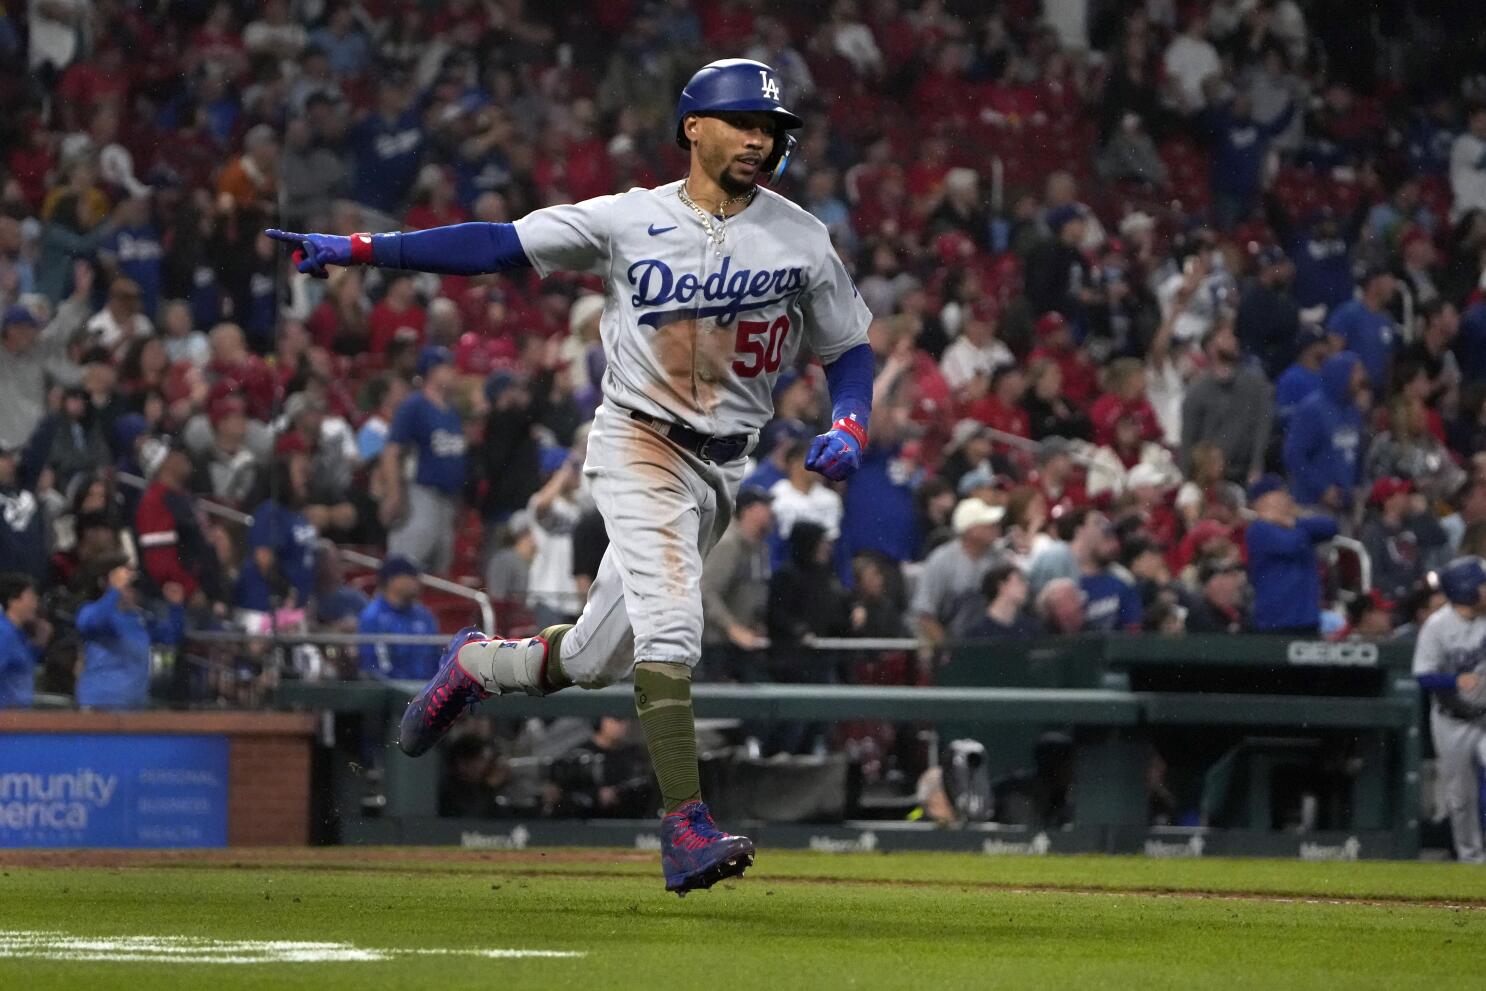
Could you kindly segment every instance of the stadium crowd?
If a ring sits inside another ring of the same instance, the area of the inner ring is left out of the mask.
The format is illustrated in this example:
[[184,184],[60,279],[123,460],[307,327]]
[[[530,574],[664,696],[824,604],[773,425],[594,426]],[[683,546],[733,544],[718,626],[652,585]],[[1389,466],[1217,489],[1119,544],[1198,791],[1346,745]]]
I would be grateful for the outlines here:
[[[792,678],[791,652],[810,636],[918,637],[923,642],[1042,633],[1295,631],[1376,638],[1407,634],[1436,601],[1427,572],[1456,553],[1486,553],[1486,7],[1382,0],[1361,10],[1337,0],[1133,0],[1043,5],[1034,0],[664,0],[230,3],[40,0],[0,13],[0,438],[1,704],[25,704],[44,647],[43,684],[95,705],[138,705],[140,680],[79,677],[117,662],[132,671],[189,626],[432,632],[438,619],[418,602],[418,571],[474,579],[496,600],[505,631],[539,627],[577,612],[605,542],[581,472],[586,424],[603,390],[599,286],[589,278],[459,277],[345,268],[323,283],[294,273],[263,228],[355,232],[513,219],[535,208],[671,179],[685,167],[670,137],[679,85],[709,58],[742,54],[772,64],[809,124],[780,190],[825,223],[876,317],[870,336],[879,361],[871,442],[860,474],[836,487],[803,469],[804,446],[828,411],[818,364],[785,370],[730,532],[708,561],[706,668],[716,678]],[[423,678],[438,651],[394,647],[346,657],[341,673]],[[351,578],[323,540],[384,556],[381,573]],[[252,514],[244,529],[202,512],[207,501]]]

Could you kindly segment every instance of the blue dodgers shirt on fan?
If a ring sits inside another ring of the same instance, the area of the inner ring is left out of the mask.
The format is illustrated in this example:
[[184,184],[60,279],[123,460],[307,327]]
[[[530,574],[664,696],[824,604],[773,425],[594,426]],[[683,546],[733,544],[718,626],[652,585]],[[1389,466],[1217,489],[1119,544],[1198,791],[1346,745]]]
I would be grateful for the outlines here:
[[450,407],[440,407],[420,392],[409,396],[396,410],[387,441],[416,449],[417,463],[414,479],[417,484],[438,490],[448,495],[457,496],[463,488],[467,469],[466,449],[467,444],[460,415]]
[[1085,630],[1099,632],[1117,632],[1138,629],[1144,613],[1139,593],[1135,586],[1110,570],[1082,576],[1078,582],[1087,597],[1085,613]]
[[255,511],[248,535],[248,553],[236,585],[236,602],[239,608],[268,612],[273,606],[273,593],[265,575],[259,569],[253,551],[264,548],[274,551],[277,567],[297,594],[297,602],[301,607],[308,602],[314,590],[315,556],[319,537],[317,529],[301,514],[277,502],[266,501]]

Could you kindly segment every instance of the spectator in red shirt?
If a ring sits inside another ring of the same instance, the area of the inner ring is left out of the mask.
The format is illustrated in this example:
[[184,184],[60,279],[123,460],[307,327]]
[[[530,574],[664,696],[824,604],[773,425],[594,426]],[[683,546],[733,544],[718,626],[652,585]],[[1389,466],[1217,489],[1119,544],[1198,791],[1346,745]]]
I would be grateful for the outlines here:
[[1022,437],[1031,438],[1030,418],[1020,404],[1026,390],[1026,377],[1019,366],[999,366],[992,374],[989,394],[967,406],[966,415],[996,430]]
[[306,325],[316,345],[338,354],[353,355],[367,351],[371,343],[369,322],[362,298],[362,276],[357,268],[342,268],[331,277],[327,295],[309,317]]
[[1097,374],[1087,355],[1074,343],[1071,329],[1062,314],[1049,311],[1040,317],[1035,326],[1037,345],[1029,356],[1029,360],[1047,359],[1058,365],[1062,376],[1062,396],[1079,409],[1086,409],[1097,388]]
[[386,295],[373,309],[370,318],[370,352],[382,356],[395,336],[408,336],[405,331],[412,331],[412,337],[420,346],[424,343],[426,313],[418,304],[412,279],[407,276],[396,276],[388,285]]
[[447,167],[436,164],[428,164],[421,169],[412,191],[414,203],[405,215],[404,222],[407,228],[416,230],[462,223],[469,219],[468,212],[458,203],[455,181]]
[[211,358],[205,370],[207,383],[214,391],[227,389],[241,396],[247,404],[250,418],[265,421],[271,418],[277,388],[273,374],[261,358],[248,352],[245,346],[241,328],[232,323],[217,324],[210,334]]
[[184,447],[172,447],[166,454],[151,483],[142,496],[135,519],[142,569],[159,588],[173,581],[183,586],[188,600],[200,592],[213,599],[219,598],[220,564],[197,516],[194,501],[187,488],[194,468]]
[[1138,358],[1121,358],[1111,363],[1106,373],[1108,391],[1096,400],[1090,410],[1094,443],[1108,446],[1113,440],[1115,424],[1122,418],[1133,418],[1139,429],[1139,439],[1143,441],[1160,441],[1162,434],[1154,409],[1147,398],[1144,366]]

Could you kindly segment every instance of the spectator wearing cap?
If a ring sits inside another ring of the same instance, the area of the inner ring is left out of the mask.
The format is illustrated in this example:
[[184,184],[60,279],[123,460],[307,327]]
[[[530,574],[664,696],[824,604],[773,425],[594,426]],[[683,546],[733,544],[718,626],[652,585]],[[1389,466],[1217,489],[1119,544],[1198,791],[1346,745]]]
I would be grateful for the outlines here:
[[1004,509],[990,504],[978,497],[963,499],[956,507],[952,519],[956,537],[933,551],[924,562],[910,608],[919,634],[928,643],[936,647],[942,646],[949,637],[961,635],[982,613],[981,587],[985,574],[997,561],[993,546],[999,538]]
[[582,608],[573,568],[573,536],[584,511],[579,501],[582,485],[581,460],[564,448],[544,448],[540,462],[541,488],[531,497],[526,508],[532,520],[536,549],[530,572],[531,596],[534,615],[538,626],[543,628],[572,620]]
[[1182,412],[1182,450],[1190,452],[1198,442],[1212,443],[1223,451],[1230,480],[1245,482],[1261,475],[1269,442],[1273,412],[1273,389],[1261,370],[1243,362],[1239,342],[1229,321],[1222,320],[1202,344],[1209,366],[1189,385],[1184,398]]
[[1189,608],[1185,623],[1185,631],[1196,634],[1234,634],[1245,632],[1248,624],[1243,607],[1243,594],[1245,579],[1244,565],[1235,558],[1205,561],[1198,569],[1198,576],[1200,596]]
[[[441,346],[427,346],[420,352],[418,369],[423,385],[397,408],[381,460],[382,522],[389,527],[388,548],[390,554],[408,557],[429,573],[444,573],[451,564],[460,497],[467,475],[466,441],[462,420],[449,401],[454,378],[450,352]],[[402,459],[409,454],[416,454],[416,470],[411,485],[403,482]]]
[[1385,477],[1377,480],[1372,486],[1368,502],[1369,511],[1358,534],[1372,563],[1372,586],[1389,599],[1398,600],[1405,598],[1412,587],[1426,576],[1431,567],[1449,560],[1449,539],[1440,522],[1428,510],[1424,498],[1418,495],[1412,482],[1398,477]]
[[272,468],[275,477],[271,493],[254,511],[246,539],[248,554],[239,572],[234,595],[236,607],[259,614],[286,608],[307,609],[314,597],[316,560],[319,544],[319,531],[303,511],[309,491],[311,462],[302,451],[279,455]]
[[276,455],[303,454],[309,458],[310,466],[307,476],[307,489],[301,510],[318,530],[332,539],[342,541],[354,539],[357,533],[360,514],[355,503],[353,456],[346,451],[351,442],[348,425],[341,421],[339,430],[329,430],[328,408],[320,388],[307,388],[290,396],[284,405],[283,428],[273,445]]
[[1297,355],[1295,361],[1280,375],[1275,384],[1274,405],[1274,429],[1281,437],[1286,433],[1291,418],[1302,401],[1322,388],[1321,368],[1334,353],[1334,339],[1320,325],[1309,323],[1301,327],[1297,341]]
[[1047,505],[1049,513],[1054,516],[1076,509],[1089,507],[1090,499],[1084,482],[1073,459],[1073,445],[1062,437],[1054,436],[1042,439],[1035,456],[1036,468],[1027,481],[1039,489]]
[[839,538],[844,504],[840,495],[822,481],[820,476],[806,469],[805,460],[809,445],[804,440],[794,442],[785,457],[786,475],[769,489],[775,528],[774,538],[770,540],[772,563],[776,568],[782,566],[787,557],[790,534],[797,523],[808,521],[820,526],[828,539],[834,542]]
[[1040,632],[1039,625],[1026,609],[1030,596],[1030,588],[1024,572],[1014,564],[1000,564],[990,569],[983,579],[981,593],[987,604],[984,613],[965,629],[966,638],[1033,637]]
[[483,389],[489,406],[478,462],[485,482],[485,493],[480,510],[488,528],[502,522],[513,513],[524,509],[541,484],[540,461],[540,446],[535,429],[543,414],[542,395],[530,385],[524,376],[507,369],[498,369],[490,374]]
[[1351,505],[1362,467],[1363,420],[1358,397],[1367,387],[1367,373],[1357,355],[1348,350],[1326,360],[1321,370],[1322,387],[1299,403],[1289,420],[1284,439],[1283,460],[1292,484],[1294,499],[1302,505],[1342,509]]
[[1093,398],[1098,385],[1098,375],[1087,355],[1075,342],[1072,330],[1063,314],[1057,311],[1044,313],[1037,321],[1034,328],[1036,345],[1028,357],[1030,362],[1049,360],[1058,366],[1061,376],[1062,396],[1079,411],[1086,410]]
[[[417,566],[408,559],[394,556],[387,559],[379,571],[379,593],[359,614],[356,631],[363,635],[391,634],[429,636],[439,632],[434,616],[418,599],[421,587]],[[361,671],[366,675],[392,679],[426,681],[437,671],[440,648],[434,644],[363,643],[359,649]]]
[[1114,529],[1105,518],[1099,517],[1092,527],[1086,526],[1081,539],[1075,541],[1072,547],[1079,571],[1078,583],[1085,596],[1085,627],[1090,630],[1104,632],[1139,632],[1143,610],[1140,593],[1132,576],[1119,565],[1120,543]]
[[84,263],[78,263],[75,293],[57,308],[56,314],[42,330],[34,313],[26,306],[16,305],[5,309],[0,319],[0,446],[19,447],[27,441],[47,412],[47,388],[50,383],[72,386],[81,383],[82,370],[68,359],[67,350],[72,338],[83,327],[89,312],[88,296],[91,291],[92,269]]
[[1025,278],[1027,295],[1035,313],[1057,312],[1074,325],[1082,326],[1085,307],[1095,300],[1091,266],[1081,247],[1085,232],[1086,215],[1082,207],[1076,204],[1067,204],[1048,212],[1047,221],[1052,237],[1036,246],[1027,257]]
[[772,568],[766,539],[773,529],[770,495],[756,488],[743,487],[735,502],[733,522],[709,555],[702,579],[704,617],[703,654],[709,675],[716,680],[748,682],[758,679],[759,669],[751,658],[765,644]]
[[28,575],[15,572],[0,573],[0,708],[30,708],[34,699],[36,669],[51,632],[49,624],[40,616],[40,601],[35,580]]
[[1388,385],[1390,368],[1399,333],[1388,307],[1396,291],[1396,280],[1390,270],[1380,266],[1373,266],[1364,271],[1358,283],[1358,295],[1337,308],[1327,320],[1327,331],[1342,338],[1347,349],[1358,356],[1367,372],[1369,382],[1375,395],[1382,396]]
[[1450,182],[1453,199],[1451,214],[1452,221],[1458,221],[1472,210],[1486,210],[1486,104],[1479,103],[1471,107],[1467,121],[1467,130],[1456,138],[1451,148],[1450,159]]
[[178,583],[168,582],[163,587],[166,608],[145,610],[141,602],[138,571],[121,556],[99,563],[106,580],[99,580],[102,593],[77,611],[75,627],[83,646],[83,663],[76,680],[75,699],[80,708],[139,709],[148,706],[152,645],[178,646],[184,636],[186,593]]
[[260,461],[249,442],[250,423],[246,415],[246,404],[241,397],[229,393],[213,399],[208,406],[209,437],[204,445],[194,451],[194,470],[192,490],[215,501],[236,507],[246,507],[257,493],[260,481]]
[[1255,274],[1242,288],[1235,319],[1234,330],[1243,348],[1258,359],[1266,377],[1273,381],[1279,377],[1295,357],[1301,333],[1299,304],[1292,290],[1296,267],[1278,245],[1265,245],[1254,256]]
[[1129,469],[1124,484],[1124,492],[1132,502],[1131,509],[1139,516],[1141,529],[1163,547],[1176,544],[1181,532],[1181,521],[1174,506],[1174,491],[1181,479],[1153,464],[1141,463]]
[[1267,474],[1248,487],[1248,501],[1256,517],[1244,534],[1249,583],[1255,591],[1251,614],[1253,631],[1314,636],[1319,628],[1322,591],[1316,545],[1332,539],[1339,532],[1336,520],[1326,515],[1300,516],[1295,501],[1281,478]]
[[187,600],[202,592],[210,600],[220,599],[221,565],[198,516],[195,500],[188,488],[192,472],[190,457],[184,447],[173,443],[165,451],[153,479],[141,498],[134,519],[143,572],[160,588],[171,582],[183,586]]

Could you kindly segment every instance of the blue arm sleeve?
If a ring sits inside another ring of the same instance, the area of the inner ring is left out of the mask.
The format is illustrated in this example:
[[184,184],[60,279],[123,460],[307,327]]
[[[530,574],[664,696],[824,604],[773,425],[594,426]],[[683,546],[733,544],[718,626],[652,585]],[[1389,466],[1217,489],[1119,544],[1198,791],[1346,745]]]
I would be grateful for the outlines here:
[[1417,676],[1418,683],[1423,690],[1432,692],[1453,691],[1456,687],[1456,677],[1452,674],[1441,672],[1422,674]]
[[867,429],[871,410],[875,364],[870,344],[863,343],[849,349],[825,369],[832,405],[832,420],[854,417],[863,429]]
[[373,256],[378,267],[444,274],[473,275],[497,272],[531,266],[513,224],[472,222],[413,232],[378,234],[372,236]]
[[1320,542],[1329,540],[1337,535],[1339,531],[1339,524],[1337,520],[1328,516],[1317,515],[1313,516],[1303,517],[1297,520],[1297,527],[1306,533],[1312,542]]
[[99,637],[111,634],[114,629],[114,621],[117,614],[120,594],[116,589],[111,588],[97,600],[80,608],[76,616],[75,629],[84,636]]

